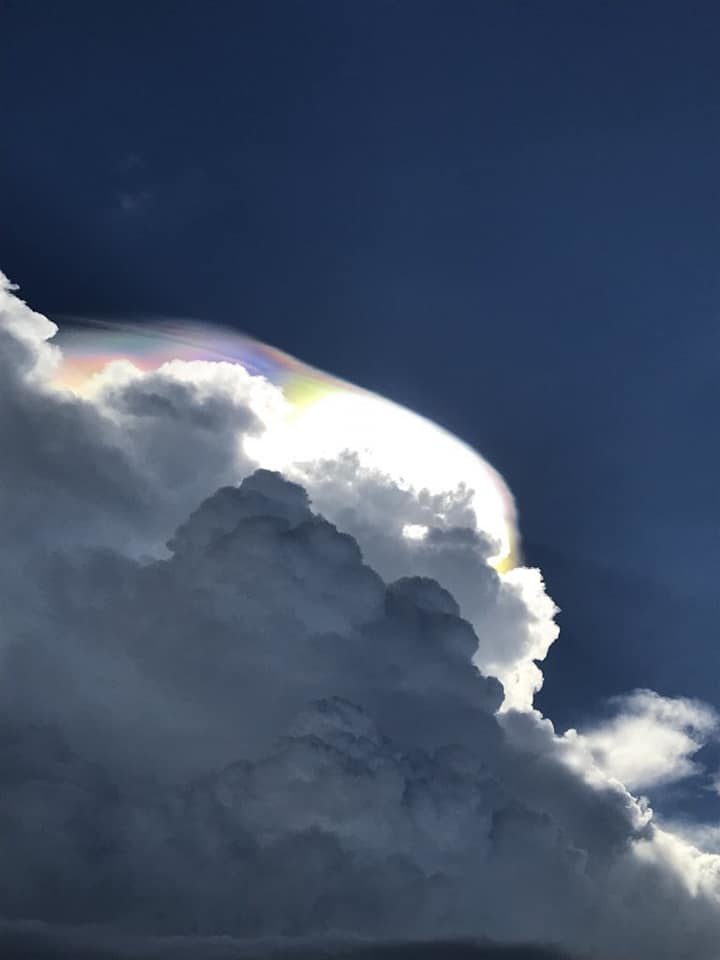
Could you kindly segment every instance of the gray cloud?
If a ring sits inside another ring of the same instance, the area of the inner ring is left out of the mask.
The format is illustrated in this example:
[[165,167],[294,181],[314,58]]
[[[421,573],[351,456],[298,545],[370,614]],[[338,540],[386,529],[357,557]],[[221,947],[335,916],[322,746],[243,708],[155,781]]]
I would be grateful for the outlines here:
[[359,941],[311,942],[280,940],[255,941],[251,944],[228,937],[201,938],[194,937],[138,938],[96,928],[61,928],[36,923],[0,924],[0,949],[4,960],[201,960],[303,960],[570,960],[570,956],[551,947],[533,946],[508,946],[472,941],[394,942],[366,944]]

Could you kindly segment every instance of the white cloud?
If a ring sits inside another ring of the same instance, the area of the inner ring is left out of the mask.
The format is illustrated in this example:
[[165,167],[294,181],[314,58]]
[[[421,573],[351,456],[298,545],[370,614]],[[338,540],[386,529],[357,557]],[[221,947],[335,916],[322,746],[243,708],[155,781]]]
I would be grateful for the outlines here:
[[691,699],[662,697],[650,690],[638,690],[613,700],[617,714],[604,722],[582,732],[582,739],[597,764],[632,790],[644,790],[685,779],[703,771],[692,758],[708,740],[717,734],[719,718],[714,710],[706,704]]
[[[462,488],[442,494],[416,493],[402,488],[380,470],[364,467],[357,456],[349,452],[335,460],[321,460],[293,467],[290,473],[306,486],[319,510],[358,539],[369,562],[388,580],[416,572],[437,579],[451,590],[458,602],[463,616],[472,623],[480,640],[474,659],[481,672],[500,678],[505,688],[505,709],[530,709],[534,695],[542,684],[542,675],[536,661],[542,661],[559,633],[554,617],[558,609],[546,594],[540,571],[521,567],[501,575],[488,564],[494,546],[478,525],[471,503],[471,491]],[[407,537],[407,530],[426,529],[423,537]]]
[[695,849],[698,853],[711,854],[720,854],[720,824],[671,819],[664,823],[666,832],[674,836]]

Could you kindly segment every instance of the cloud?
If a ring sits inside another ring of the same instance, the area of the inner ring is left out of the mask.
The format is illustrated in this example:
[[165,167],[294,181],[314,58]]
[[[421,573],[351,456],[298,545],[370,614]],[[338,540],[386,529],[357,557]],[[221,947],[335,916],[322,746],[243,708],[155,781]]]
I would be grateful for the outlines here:
[[[633,693],[607,728],[561,737],[530,705],[540,679],[536,664],[555,637],[554,610],[536,570],[499,574],[486,563],[493,546],[474,521],[463,489],[435,495],[399,489],[387,476],[363,469],[354,455],[296,466],[289,477],[253,466],[243,440],[262,433],[266,411],[283,400],[276,389],[230,364],[169,363],[150,375],[123,364],[109,367],[82,398],[50,387],[53,327],[5,289],[0,302],[0,437],[7,452],[0,481],[0,657],[0,822],[3,826],[0,898],[7,919],[110,928],[110,956],[122,937],[186,936],[188,943],[223,932],[259,945],[279,936],[313,941],[361,936],[385,951],[389,941],[461,938],[534,943],[621,960],[714,960],[720,936],[720,859],[656,824],[650,811],[616,776],[647,785],[692,764],[693,745],[710,732],[711,718],[698,704]],[[645,730],[668,757],[651,763],[618,737]],[[420,540],[403,536],[408,523],[428,528]]]
[[713,823],[706,823],[681,820],[669,820],[666,825],[668,832],[680,838],[700,851],[707,853],[720,854],[720,825]]
[[692,758],[710,738],[717,734],[719,719],[715,711],[706,704],[691,699],[662,697],[650,690],[638,690],[611,701],[617,712],[615,716],[582,732],[582,739],[597,764],[632,790],[645,790],[679,781],[702,773],[702,768]]
[[538,946],[503,946],[486,942],[462,941],[365,943],[358,940],[329,942],[278,940],[255,941],[250,943],[228,937],[180,937],[152,938],[118,934],[101,928],[64,928],[35,923],[0,923],[0,949],[4,960],[286,960],[403,960],[528,960],[573,960],[570,956],[553,948]]
[[[471,506],[472,492],[462,488],[439,495],[403,489],[378,470],[363,467],[358,456],[350,452],[333,461],[324,460],[299,465],[292,473],[306,485],[320,511],[357,538],[370,564],[389,580],[417,572],[436,579],[449,588],[458,602],[462,616],[472,623],[480,640],[474,661],[482,672],[498,677],[504,685],[506,709],[528,709],[542,683],[542,675],[536,661],[542,661],[559,633],[554,617],[558,609],[546,594],[540,571],[521,567],[501,576],[487,563],[495,545],[478,526]],[[408,527],[427,531],[421,539],[403,533]]]
[[104,545],[136,553],[157,552],[170,532],[204,496],[222,484],[234,481],[251,468],[241,440],[261,428],[262,418],[275,401],[276,390],[233,364],[173,364],[146,376],[128,363],[112,364],[93,382],[86,398],[49,386],[49,379],[58,364],[57,349],[48,342],[57,328],[20,301],[0,276],[0,445],[13,455],[5,457],[0,495],[0,536],[23,552],[34,546]]

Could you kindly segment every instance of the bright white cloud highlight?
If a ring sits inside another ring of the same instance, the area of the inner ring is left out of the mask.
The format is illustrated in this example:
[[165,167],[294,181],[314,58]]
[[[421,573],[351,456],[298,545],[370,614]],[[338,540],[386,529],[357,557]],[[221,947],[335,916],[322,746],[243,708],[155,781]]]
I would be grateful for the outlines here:
[[268,428],[262,436],[250,441],[247,446],[248,453],[259,463],[271,469],[285,470],[299,463],[337,458],[350,448],[356,456],[363,468],[385,474],[402,488],[439,494],[456,489],[460,480],[471,493],[470,499],[478,528],[487,534],[493,543],[492,560],[499,561],[509,556],[514,548],[514,508],[511,497],[501,477],[469,447],[441,428],[408,410],[377,396],[360,391],[345,392],[333,391],[293,411],[290,417]]

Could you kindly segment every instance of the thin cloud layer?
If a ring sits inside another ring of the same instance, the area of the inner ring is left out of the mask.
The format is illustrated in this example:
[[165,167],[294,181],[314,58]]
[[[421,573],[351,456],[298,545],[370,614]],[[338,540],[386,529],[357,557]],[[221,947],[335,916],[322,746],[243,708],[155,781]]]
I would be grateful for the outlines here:
[[[382,475],[361,470],[351,451],[335,462],[307,463],[290,477],[253,467],[242,438],[262,432],[263,411],[283,398],[232,364],[169,364],[153,375],[115,366],[83,400],[46,385],[53,364],[52,327],[5,288],[0,296],[0,438],[7,453],[0,476],[0,602],[3,612],[0,684],[0,813],[4,844],[0,894],[7,919],[35,918],[53,924],[95,924],[123,934],[307,938],[439,939],[460,937],[543,943],[609,958],[714,960],[720,940],[720,859],[657,827],[647,804],[634,798],[617,776],[641,787],[668,774],[612,744],[628,725],[559,737],[527,700],[541,680],[536,664],[555,638],[554,609],[535,570],[500,575],[488,565],[489,541],[475,525],[459,490],[438,498],[401,490]],[[634,720],[690,739],[711,721],[696,706],[635,693],[624,705]],[[673,738],[672,770],[687,770],[693,748]],[[420,540],[404,534],[412,524],[428,529]]]

